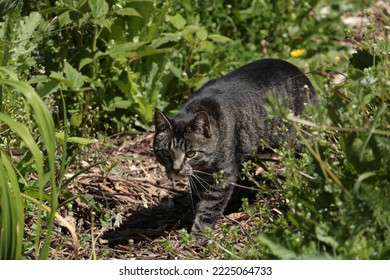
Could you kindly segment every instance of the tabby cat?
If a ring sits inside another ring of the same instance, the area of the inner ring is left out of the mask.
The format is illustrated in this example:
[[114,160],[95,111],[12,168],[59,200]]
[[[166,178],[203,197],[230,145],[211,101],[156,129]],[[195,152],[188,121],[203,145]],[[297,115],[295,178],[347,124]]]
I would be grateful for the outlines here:
[[306,76],[293,65],[285,61],[276,59],[262,59],[243,66],[225,76],[209,81],[192,96],[188,100],[180,111],[171,119],[158,110],[155,111],[155,121],[154,152],[157,159],[166,169],[168,177],[175,179],[189,178],[193,198],[197,200],[195,218],[190,232],[201,239],[203,226],[213,227],[223,213],[232,193],[240,164],[252,157],[254,149],[262,142],[275,149],[285,141],[294,141],[295,137],[292,128],[283,135],[278,128],[283,124],[281,119],[268,117],[266,107],[266,94],[272,94],[276,100],[283,102],[297,116],[304,111],[305,104],[316,100],[315,90]]

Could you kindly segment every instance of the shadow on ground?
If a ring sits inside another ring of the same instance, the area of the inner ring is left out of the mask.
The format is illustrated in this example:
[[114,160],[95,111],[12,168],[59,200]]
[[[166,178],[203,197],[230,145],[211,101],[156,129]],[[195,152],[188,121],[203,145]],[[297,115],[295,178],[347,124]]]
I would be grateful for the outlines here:
[[143,241],[149,241],[163,237],[167,237],[169,232],[179,230],[183,228],[188,229],[191,225],[194,215],[187,193],[184,191],[171,198],[166,202],[146,208],[140,208],[133,212],[131,216],[122,222],[122,224],[116,229],[107,231],[103,234],[102,238],[107,240],[109,246],[115,246],[119,244],[124,245],[129,244],[129,240],[133,240],[134,244]]

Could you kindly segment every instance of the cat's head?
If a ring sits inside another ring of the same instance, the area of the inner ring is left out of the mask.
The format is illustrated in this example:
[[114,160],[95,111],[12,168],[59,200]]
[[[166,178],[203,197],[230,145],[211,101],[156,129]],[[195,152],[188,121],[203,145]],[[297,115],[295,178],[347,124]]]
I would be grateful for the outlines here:
[[155,134],[153,147],[155,155],[158,161],[166,168],[166,172],[169,178],[176,179],[180,179],[187,176],[191,176],[195,171],[204,171],[208,169],[212,161],[216,148],[216,140],[210,119],[207,113],[203,111],[193,114],[183,114],[171,119],[167,117],[161,112],[156,110],[154,115],[155,121]]

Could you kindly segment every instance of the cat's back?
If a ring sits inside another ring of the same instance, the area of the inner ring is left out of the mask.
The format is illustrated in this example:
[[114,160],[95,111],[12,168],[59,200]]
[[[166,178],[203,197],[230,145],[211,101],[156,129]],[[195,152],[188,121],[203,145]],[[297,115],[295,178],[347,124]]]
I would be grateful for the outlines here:
[[291,78],[298,77],[303,75],[297,67],[290,63],[286,61],[278,59],[262,59],[250,63],[243,66],[216,80],[216,81],[225,83],[233,85],[245,83],[250,85],[251,84],[266,86],[282,82],[287,78]]
[[251,108],[257,110],[259,106],[263,107],[265,104],[265,98],[266,94],[274,94],[279,99],[280,96],[287,101],[288,105],[295,113],[300,114],[303,108],[303,103],[307,102],[307,91],[308,89],[311,101],[315,101],[315,90],[306,76],[294,65],[286,61],[278,59],[261,59],[245,65],[219,78],[210,81],[206,84],[188,100],[187,105],[188,109],[200,110],[195,107],[204,107],[205,111],[209,112],[222,106],[231,110],[235,110],[238,108],[249,109]]

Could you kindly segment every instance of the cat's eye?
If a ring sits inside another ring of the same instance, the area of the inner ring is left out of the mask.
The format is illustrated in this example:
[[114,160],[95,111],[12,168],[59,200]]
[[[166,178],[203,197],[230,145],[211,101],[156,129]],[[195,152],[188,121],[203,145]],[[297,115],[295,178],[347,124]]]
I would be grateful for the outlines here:
[[189,151],[187,152],[186,153],[186,157],[188,158],[192,158],[196,155],[196,151]]
[[171,154],[171,152],[169,150],[165,149],[161,151],[161,153],[164,157],[169,158],[170,158]]

